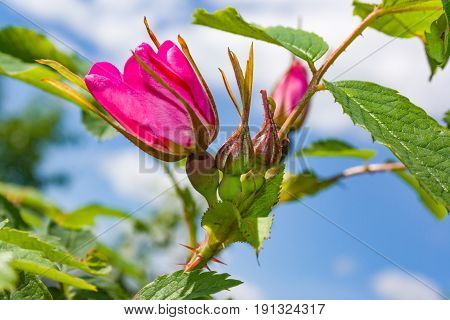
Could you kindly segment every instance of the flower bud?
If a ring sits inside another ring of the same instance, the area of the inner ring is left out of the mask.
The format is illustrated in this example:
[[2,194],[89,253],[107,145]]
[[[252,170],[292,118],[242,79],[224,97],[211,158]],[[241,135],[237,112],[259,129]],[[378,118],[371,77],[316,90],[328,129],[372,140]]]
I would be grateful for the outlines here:
[[222,71],[223,80],[233,103],[237,109],[241,117],[241,121],[239,127],[218,151],[216,158],[216,162],[217,168],[221,170],[226,175],[231,175],[238,176],[249,171],[252,167],[254,158],[252,141],[250,135],[248,123],[251,102],[253,75],[253,44],[250,49],[245,74],[242,70],[235,54],[229,49],[229,55],[240,91],[242,106],[242,113],[236,102],[224,73]]
[[261,90],[262,97],[265,114],[264,121],[259,131],[253,139],[253,143],[255,156],[255,163],[257,167],[266,170],[278,164],[280,161],[282,154],[282,146],[278,134],[276,126],[274,122],[267,97],[267,94],[265,90]]
[[242,123],[233,134],[218,151],[216,157],[216,166],[225,174],[240,175],[249,171],[253,164],[254,155],[252,142],[247,123]]
[[214,158],[207,152],[201,152],[203,153],[191,154],[188,158],[186,164],[186,172],[189,179],[192,185],[199,193],[205,197],[209,205],[214,204],[217,200],[217,188],[219,184],[219,173],[215,165]]
[[183,39],[179,37],[180,48],[174,43],[168,40],[160,44],[145,20],[148,32],[155,45],[157,50],[145,42],[138,46],[125,64],[123,72],[109,62],[96,62],[85,77],[85,81],[87,88],[94,98],[103,108],[110,117],[103,118],[117,130],[136,145],[147,153],[161,160],[168,161],[177,161],[186,157],[193,152],[204,151],[215,138],[219,127],[216,105],[209,89],[190,54],[189,50]]
[[[296,59],[293,60],[289,68],[276,85],[271,95],[277,105],[274,114],[274,121],[279,129],[281,128],[285,121],[297,106],[307,90],[308,84],[308,78],[306,68]],[[294,128],[297,129],[302,125],[306,117],[308,109],[307,105],[304,110],[294,123]]]

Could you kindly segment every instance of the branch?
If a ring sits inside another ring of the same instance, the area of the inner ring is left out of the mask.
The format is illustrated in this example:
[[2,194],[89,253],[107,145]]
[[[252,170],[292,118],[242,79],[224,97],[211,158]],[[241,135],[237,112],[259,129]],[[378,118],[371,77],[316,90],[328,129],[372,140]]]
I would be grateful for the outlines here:
[[406,169],[405,165],[400,162],[395,163],[390,163],[372,164],[357,166],[346,169],[340,174],[333,178],[335,179],[344,178],[362,174],[367,173],[387,172],[392,171],[402,171]]
[[279,132],[279,136],[281,140],[285,138],[291,129],[294,123],[301,113],[303,109],[307,106],[313,95],[318,91],[323,90],[323,86],[319,85],[320,81],[331,66],[337,59],[362,32],[376,19],[382,16],[389,14],[418,11],[429,11],[440,10],[443,8],[436,6],[413,6],[415,7],[397,8],[386,9],[375,7],[374,9],[369,15],[364,18],[354,31],[342,42],[340,46],[331,53],[320,68],[314,73],[315,67],[311,68],[311,64],[308,64],[313,72],[313,76],[308,86],[308,90],[307,91],[295,109],[286,120]]

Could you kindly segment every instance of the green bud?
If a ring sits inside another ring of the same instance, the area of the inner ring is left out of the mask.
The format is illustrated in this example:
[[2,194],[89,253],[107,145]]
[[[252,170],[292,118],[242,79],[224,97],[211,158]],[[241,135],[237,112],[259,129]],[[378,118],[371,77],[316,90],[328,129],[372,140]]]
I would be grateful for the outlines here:
[[186,172],[189,179],[194,189],[198,191],[202,195],[206,198],[210,206],[216,202],[217,202],[217,190],[219,183],[219,172],[216,167],[214,158],[207,152],[200,152],[202,153],[191,154],[188,158],[186,164]]
[[240,175],[224,175],[221,182],[220,181],[219,190],[219,194],[220,198],[224,201],[227,201],[234,202],[238,200],[240,195],[242,191],[241,183],[240,179]]

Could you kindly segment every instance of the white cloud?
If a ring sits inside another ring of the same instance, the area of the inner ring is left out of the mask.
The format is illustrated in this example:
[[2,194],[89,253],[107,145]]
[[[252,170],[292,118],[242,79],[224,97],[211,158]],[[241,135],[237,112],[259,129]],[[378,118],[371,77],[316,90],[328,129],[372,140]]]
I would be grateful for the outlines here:
[[[121,195],[130,199],[142,202],[145,201],[151,201],[151,207],[164,207],[165,209],[180,210],[180,201],[173,201],[174,190],[172,181],[168,178],[159,162],[134,149],[127,149],[123,151],[114,152],[103,157],[97,163],[99,169],[111,183],[116,192]],[[190,185],[186,175],[182,169],[174,170],[175,179],[182,188]],[[199,203],[205,202],[196,191],[192,190]]]
[[415,275],[419,280],[401,271],[393,270],[385,270],[375,275],[372,282],[374,292],[382,299],[407,300],[430,300],[441,299],[437,285],[431,280],[424,277]]

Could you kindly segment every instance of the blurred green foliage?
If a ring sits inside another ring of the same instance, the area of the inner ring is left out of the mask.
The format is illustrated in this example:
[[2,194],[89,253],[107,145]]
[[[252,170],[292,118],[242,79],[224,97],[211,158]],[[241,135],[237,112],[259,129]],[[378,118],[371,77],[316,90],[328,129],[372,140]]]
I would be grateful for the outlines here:
[[40,187],[54,183],[62,183],[67,182],[67,176],[62,173],[47,175],[42,174],[39,169],[46,151],[51,147],[67,142],[75,138],[65,133],[62,124],[62,112],[56,108],[48,108],[46,101],[32,101],[19,112],[12,115],[5,115],[0,109],[0,181],[11,182],[16,184]]

